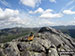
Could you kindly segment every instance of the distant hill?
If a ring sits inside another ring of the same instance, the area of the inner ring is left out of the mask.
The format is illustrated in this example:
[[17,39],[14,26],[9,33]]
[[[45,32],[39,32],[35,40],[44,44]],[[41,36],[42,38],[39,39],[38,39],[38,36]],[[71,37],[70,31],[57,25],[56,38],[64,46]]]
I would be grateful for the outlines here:
[[70,25],[66,26],[50,26],[56,29],[75,29],[75,25]]
[[[21,37],[27,35],[29,35],[30,32],[34,32],[34,33],[38,31],[40,28],[27,28],[15,27],[16,28],[12,28],[0,29],[0,43],[3,42],[7,42],[12,40],[13,39]],[[54,28],[58,30],[61,30],[64,34],[68,34],[72,37],[75,38],[75,26],[52,26],[50,27]]]
[[50,26],[58,30],[61,30],[63,33],[68,34],[72,37],[75,38],[75,26],[74,25],[71,25],[67,26]]
[[0,43],[3,42],[11,41],[13,39],[21,37],[27,35],[31,32],[33,32],[38,31],[36,29],[38,28],[22,28],[14,27],[16,28],[11,28],[1,29],[0,32]]

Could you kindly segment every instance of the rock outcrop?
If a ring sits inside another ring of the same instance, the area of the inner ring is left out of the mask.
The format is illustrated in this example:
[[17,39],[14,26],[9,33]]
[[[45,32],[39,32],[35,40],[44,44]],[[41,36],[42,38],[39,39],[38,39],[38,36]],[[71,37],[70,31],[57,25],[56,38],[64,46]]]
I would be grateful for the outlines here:
[[[70,56],[74,56],[75,54],[75,44],[70,36],[68,35],[63,34],[62,32],[49,27],[44,27],[40,29],[35,35],[34,39],[31,41],[27,41],[27,39],[25,37],[13,40],[11,42],[3,43],[0,44],[0,56],[63,56],[63,55],[65,52],[69,52],[72,51],[72,53],[68,53],[64,55],[64,56],[68,56],[66,55]],[[63,54],[60,52],[64,52]]]

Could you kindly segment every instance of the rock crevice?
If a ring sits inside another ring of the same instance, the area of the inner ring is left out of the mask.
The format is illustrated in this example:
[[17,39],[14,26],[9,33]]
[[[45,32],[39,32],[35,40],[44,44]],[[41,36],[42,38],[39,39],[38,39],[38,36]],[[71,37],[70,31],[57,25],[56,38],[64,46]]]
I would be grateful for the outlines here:
[[[65,51],[63,52],[70,51],[74,51],[75,47],[75,45],[73,41],[70,37],[71,36],[68,36],[62,33],[62,32],[49,27],[44,27],[40,29],[34,36],[35,36],[33,40],[32,41],[28,41],[24,38],[26,37],[16,39],[13,41],[5,43],[0,44],[0,56],[62,56],[60,53],[60,51]],[[74,54],[70,54],[72,55],[69,55],[69,56],[73,55],[71,56],[74,56]]]

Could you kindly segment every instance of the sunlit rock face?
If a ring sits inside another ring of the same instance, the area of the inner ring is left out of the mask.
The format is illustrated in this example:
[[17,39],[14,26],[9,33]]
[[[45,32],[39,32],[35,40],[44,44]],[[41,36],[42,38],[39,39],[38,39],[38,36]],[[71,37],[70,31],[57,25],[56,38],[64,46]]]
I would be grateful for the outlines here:
[[[11,42],[3,43],[0,44],[0,56],[64,56],[62,55],[61,55],[60,51],[63,51],[64,53],[68,51],[74,51],[75,47],[75,43],[74,43],[72,38],[68,35],[63,34],[61,31],[53,29],[53,28],[48,27],[44,27],[42,28],[35,34],[34,35],[34,39],[32,41],[28,41],[27,38],[28,37],[24,37],[12,40]],[[68,56],[72,56],[70,55],[74,56],[74,54],[70,53],[69,52]]]

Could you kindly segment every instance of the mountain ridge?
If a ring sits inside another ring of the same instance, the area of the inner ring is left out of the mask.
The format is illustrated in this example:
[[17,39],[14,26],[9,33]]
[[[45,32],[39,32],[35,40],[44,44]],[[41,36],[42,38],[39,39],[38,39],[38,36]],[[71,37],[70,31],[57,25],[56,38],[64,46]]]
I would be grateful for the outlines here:
[[[0,55],[3,55],[6,56],[4,55],[9,56],[62,56],[62,54],[60,54],[60,51],[63,51],[65,53],[67,51],[73,51],[74,53],[75,49],[74,51],[75,47],[75,42],[73,42],[73,39],[68,35],[63,34],[62,32],[54,29],[55,28],[48,27],[44,27],[42,28],[35,34],[34,35],[34,39],[31,41],[27,41],[26,37],[27,38],[27,36],[25,37],[20,37],[22,38],[15,39],[9,42],[5,43],[1,43],[0,46]],[[68,54],[67,55],[75,55],[70,53]],[[66,53],[65,55],[66,56]]]

